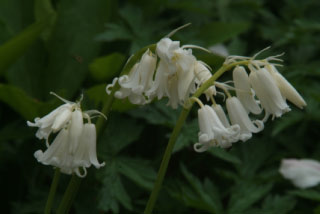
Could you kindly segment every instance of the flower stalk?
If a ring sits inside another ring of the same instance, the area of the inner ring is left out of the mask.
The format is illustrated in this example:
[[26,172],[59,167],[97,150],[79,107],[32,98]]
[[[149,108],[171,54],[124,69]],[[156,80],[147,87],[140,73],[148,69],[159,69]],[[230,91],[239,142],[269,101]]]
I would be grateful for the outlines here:
[[50,214],[51,213],[52,203],[53,205],[53,200],[55,196],[56,190],[59,182],[60,174],[61,174],[59,168],[56,168],[55,170],[54,177],[52,181],[52,182],[49,193],[47,201],[45,207],[44,213],[46,214]]
[[144,212],[144,214],[151,214],[153,210],[155,204],[164,179],[172,153],[173,149],[182,127],[196,99],[205,91],[211,86],[212,86],[217,79],[225,72],[238,65],[247,65],[250,61],[245,60],[243,61],[236,62],[226,65],[224,65],[212,75],[212,77],[202,84],[193,95],[186,103],[188,106],[183,108],[178,120],[175,126],[171,135],[164,154],[158,173],[155,183]]

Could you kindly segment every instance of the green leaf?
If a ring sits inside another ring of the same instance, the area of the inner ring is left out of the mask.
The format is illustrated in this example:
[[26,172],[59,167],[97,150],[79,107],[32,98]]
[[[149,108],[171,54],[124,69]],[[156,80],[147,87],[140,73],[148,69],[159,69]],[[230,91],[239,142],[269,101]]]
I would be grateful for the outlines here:
[[159,100],[161,101],[156,101],[153,103],[149,105],[144,106],[129,112],[130,115],[136,118],[140,118],[144,119],[150,124],[157,125],[161,125],[165,126],[172,127],[175,125],[175,121],[177,120],[179,111],[178,110],[174,110],[166,105],[166,101],[164,100]]
[[103,147],[99,150],[102,156],[107,157],[107,155],[114,155],[118,153],[123,149],[138,139],[143,129],[143,125],[138,123],[137,121],[125,115],[124,116],[117,114],[112,114],[108,119],[108,124],[102,137],[101,136],[101,141],[104,141],[99,143]]
[[0,46],[0,74],[3,72],[13,63],[26,52],[27,49],[33,44],[43,31],[46,27],[47,24],[50,19],[48,16],[47,18],[35,23],[31,25],[25,29],[20,33],[5,43]]
[[119,157],[117,158],[118,170],[119,172],[131,180],[139,186],[148,190],[152,190],[153,186],[156,176],[156,172],[151,166],[149,161],[144,160],[136,158],[123,157]]
[[195,119],[191,121],[186,123],[183,127],[179,135],[173,150],[173,152],[177,152],[181,150],[186,147],[190,146],[192,144],[196,143],[198,140],[198,133],[199,129],[198,125],[198,121],[199,120]]
[[223,22],[212,22],[205,26],[199,31],[198,36],[201,39],[207,42],[207,45],[214,45],[214,44],[223,42],[238,35],[239,34],[245,31],[249,28],[249,24],[245,22],[235,22],[231,23]]
[[102,187],[100,191],[100,197],[98,205],[98,208],[103,210],[104,211],[110,211],[110,210],[115,213],[119,213],[119,203],[123,205],[126,209],[131,210],[133,209],[132,206],[130,197],[126,191],[123,185],[120,177],[118,173],[117,172],[117,164],[114,162],[109,162],[107,167],[102,168],[103,172],[102,175],[103,173]]
[[25,92],[20,89],[10,85],[0,84],[0,100],[8,105],[21,115],[27,120],[31,120],[40,115],[43,110],[40,108],[44,108],[45,105],[39,101],[36,100],[28,96]]
[[[205,180],[204,184],[201,183],[200,180],[190,173],[184,165],[181,165],[181,170],[191,187],[194,192],[192,201],[196,199],[197,199],[202,202],[203,206],[197,208],[200,208],[216,214],[222,213],[222,204],[220,198],[219,191],[218,193],[217,189],[209,179]],[[192,204],[191,202],[190,205]]]
[[231,198],[228,205],[228,214],[237,214],[243,212],[255,203],[261,199],[270,191],[272,187],[272,183],[264,184],[262,185],[253,181],[247,180],[238,180],[238,183],[232,188],[231,197]]
[[114,53],[112,54],[94,59],[94,61],[89,65],[89,69],[93,78],[98,81],[105,81],[109,80],[117,75],[121,69],[125,60],[125,56],[119,53]]
[[[106,92],[106,84],[100,84],[92,87],[87,90],[86,89],[86,94],[89,98],[94,104],[96,106],[102,106],[102,104],[104,104],[110,95],[109,96]],[[137,105],[135,105],[129,102],[128,99],[115,99],[112,105],[112,110],[115,111],[120,112],[124,112],[134,108],[137,108]]]
[[45,86],[45,91],[54,91],[63,90],[67,91],[66,98],[71,96],[77,91],[81,89],[81,85],[85,78],[88,71],[88,65],[100,53],[100,44],[93,40],[95,35],[103,29],[103,24],[109,19],[112,8],[110,0],[97,0],[89,3],[81,0],[63,0],[59,2],[57,9],[58,16],[56,22],[55,27],[47,44],[49,51],[48,67],[46,70],[46,75],[44,80]]
[[303,198],[316,201],[320,202],[320,192],[316,190],[311,190],[311,189],[309,190],[297,190],[291,191],[288,193],[302,198]]
[[281,196],[275,195],[277,196],[269,196],[264,200],[262,208],[264,214],[265,213],[269,213],[286,214],[291,213],[291,211],[293,211],[296,204],[296,200],[294,200],[294,198],[290,196]]
[[213,149],[208,150],[209,154],[222,160],[235,164],[240,164],[242,163],[240,159],[236,156],[232,154],[224,149],[216,147],[212,148]]
[[38,21],[50,16],[50,20],[49,20],[45,30],[42,33],[42,38],[44,41],[48,41],[49,37],[50,38],[52,30],[56,20],[57,15],[55,10],[53,8],[51,2],[51,0],[35,0],[34,3],[34,9],[35,19]]

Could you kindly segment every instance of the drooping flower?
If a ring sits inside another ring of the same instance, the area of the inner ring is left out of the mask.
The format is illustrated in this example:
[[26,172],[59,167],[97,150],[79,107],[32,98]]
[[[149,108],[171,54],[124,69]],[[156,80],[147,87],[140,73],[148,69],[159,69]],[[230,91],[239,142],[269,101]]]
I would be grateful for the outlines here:
[[[83,112],[80,107],[80,102],[74,103],[55,95],[66,103],[42,118],[38,118],[35,123],[28,122],[28,126],[35,126],[39,127],[38,133],[43,132],[43,126],[47,134],[41,137],[46,139],[47,147],[46,151],[39,150],[34,153],[35,158],[41,163],[45,165],[51,165],[60,169],[61,172],[68,174],[75,173],[80,177],[84,177],[86,174],[86,169],[92,165],[93,165],[97,168],[104,166],[104,163],[99,163],[97,159],[96,150],[96,134],[95,125],[91,123],[90,115],[98,114],[102,114],[95,110],[91,110]],[[49,144],[49,134],[57,132],[58,133],[51,144]],[[68,104],[68,112],[63,108]],[[48,121],[58,121],[55,127],[55,122],[46,122]],[[84,124],[84,120],[85,118],[88,122]],[[53,125],[46,125],[51,124]]]
[[308,159],[300,159],[302,160],[294,159],[283,159],[279,170],[283,177],[292,181],[295,186],[301,188],[306,188],[315,186],[319,184],[320,182],[320,162],[314,160]]
[[200,129],[199,136],[199,142],[193,145],[196,152],[202,152],[207,150],[211,147],[215,146],[223,148],[227,148],[231,146],[235,142],[239,140],[239,135],[240,129],[239,125],[234,125],[229,127],[225,127],[220,120],[213,108],[207,105],[203,105],[198,111],[199,129]]
[[240,140],[244,142],[245,141],[246,141],[252,137],[252,133],[257,133],[263,130],[264,126],[263,122],[259,120],[251,121],[251,120],[248,115],[248,114],[237,97],[228,97],[226,101],[226,105],[228,112],[229,117],[231,122],[233,125],[238,124],[240,127]]
[[260,101],[261,105],[265,111],[266,116],[265,121],[271,113],[273,119],[276,117],[281,117],[283,113],[285,113],[291,110],[282,96],[278,87],[275,81],[269,72],[264,68],[262,68],[258,70],[253,67],[254,66],[248,66],[251,71],[251,72],[249,76],[250,83],[256,93],[256,94]]
[[251,112],[254,114],[259,114],[263,111],[262,110],[259,105],[257,100],[255,100],[254,96],[255,94],[253,90],[251,89],[249,81],[249,77],[244,67],[240,66],[236,66],[233,71],[233,79],[236,91],[236,94],[243,106],[247,111],[248,113]]
[[292,85],[281,75],[274,65],[270,64],[269,63],[266,67],[266,68],[271,74],[275,80],[277,85],[280,90],[282,96],[301,109],[307,105],[303,98],[302,97]]
[[[44,139],[48,140],[48,138],[51,133],[55,133],[61,130],[68,122],[71,118],[72,112],[75,108],[77,104],[69,101],[67,101],[61,98],[65,103],[57,108],[53,111],[41,118],[37,117],[34,119],[34,123],[27,121],[27,125],[33,127],[37,127],[39,128],[37,132],[36,133],[36,137],[40,139]],[[58,96],[52,92],[50,93],[56,96]]]
[[[199,87],[208,80],[212,77],[212,75],[209,69],[209,66],[208,66],[204,63],[201,61],[197,61],[195,65],[195,73],[196,79],[195,81],[198,87]],[[211,96],[215,96],[216,94],[216,87],[213,85],[206,89],[207,90],[203,93],[206,95],[207,100],[209,100]]]

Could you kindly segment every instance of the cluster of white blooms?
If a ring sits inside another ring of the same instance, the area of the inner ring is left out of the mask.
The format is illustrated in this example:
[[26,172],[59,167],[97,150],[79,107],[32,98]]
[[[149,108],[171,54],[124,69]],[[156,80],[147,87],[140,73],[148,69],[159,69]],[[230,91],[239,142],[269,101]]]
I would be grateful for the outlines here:
[[320,162],[315,160],[307,159],[300,159],[302,160],[294,159],[283,159],[281,163],[281,165],[279,171],[285,178],[291,180],[296,187],[302,188],[306,188],[315,186],[319,184],[320,182]]
[[[34,123],[27,121],[28,126],[37,127],[39,128],[35,136],[40,139],[45,139],[47,148],[46,151],[39,150],[34,153],[35,158],[44,165],[51,165],[60,169],[62,173],[70,174],[75,173],[80,177],[86,176],[86,169],[92,165],[93,165],[97,168],[104,166],[104,163],[99,163],[97,159],[96,150],[96,130],[95,125],[91,123],[90,115],[95,114],[100,114],[100,112],[94,110],[83,112],[80,107],[80,102],[75,103],[66,100],[51,92],[65,103],[54,110],[47,115],[41,118],[35,118]],[[49,141],[50,134],[58,133],[50,145]],[[83,123],[85,118],[88,123]]]
[[[274,64],[269,61],[273,60],[280,61],[277,57],[269,57],[263,60],[255,60],[256,55],[251,58],[247,57],[233,56],[227,57],[224,65],[229,65],[237,62],[246,61],[247,69],[242,66],[236,66],[233,71],[233,86],[216,82],[215,86],[222,89],[228,97],[226,100],[226,109],[228,113],[228,118],[220,104],[215,103],[212,97],[213,102],[212,106],[202,104],[200,100],[197,100],[201,107],[198,111],[199,126],[200,130],[199,135],[199,142],[194,145],[194,149],[199,152],[205,151],[211,147],[216,146],[224,148],[230,147],[233,143],[240,140],[244,142],[251,138],[253,133],[257,133],[264,129],[264,121],[265,123],[271,114],[273,119],[291,110],[285,101],[288,100],[300,108],[307,106],[304,100],[290,83],[279,73]],[[264,110],[265,115],[262,120],[252,120],[251,117],[259,117]],[[229,92],[230,89],[235,90],[235,96],[232,96]],[[247,70],[250,72],[248,76]]]
[[[169,100],[168,104],[173,108],[177,108],[179,104],[187,108],[190,98],[197,101],[201,107],[198,111],[199,123],[200,130],[199,135],[199,142],[194,145],[194,149],[199,152],[203,152],[213,146],[227,148],[237,141],[246,141],[252,137],[252,133],[257,133],[264,129],[264,124],[271,115],[273,119],[291,110],[285,100],[288,100],[300,108],[302,108],[307,105],[303,99],[295,89],[278,71],[275,66],[278,66],[275,62],[283,61],[278,57],[282,55],[272,56],[262,60],[255,59],[262,51],[252,57],[232,56],[227,56],[223,66],[227,66],[234,67],[232,85],[215,81],[203,92],[207,99],[212,101],[212,106],[205,105],[196,97],[192,97],[196,90],[211,78],[212,75],[210,67],[203,62],[196,59],[192,52],[192,48],[205,49],[201,47],[193,45],[188,45],[180,46],[180,41],[173,41],[169,38],[165,37],[156,44],[155,54],[148,49],[142,56],[140,60],[132,67],[129,73],[114,79],[112,84],[107,85],[106,92],[111,95],[112,88],[117,84],[114,94],[115,97],[121,99],[128,98],[131,103],[142,105],[149,103],[155,98],[160,99],[166,96]],[[227,116],[221,105],[215,103],[214,96],[220,94],[227,95],[226,104]],[[216,88],[222,89],[222,92],[217,92]],[[233,97],[230,92],[232,90],[235,91]],[[260,117],[264,111],[264,117]]]
[[[139,62],[132,67],[129,73],[114,79],[112,83],[107,86],[107,93],[111,94],[111,89],[117,82],[121,88],[115,92],[114,97],[121,99],[128,98],[131,103],[136,104],[143,105],[150,102],[155,98],[161,99],[166,96],[169,100],[168,104],[173,108],[177,108],[179,104],[183,105],[185,101],[189,98],[190,94],[194,93],[198,87],[212,76],[209,66],[202,62],[196,59],[192,52],[191,48],[195,48],[204,49],[200,47],[192,45],[180,46],[180,41],[173,41],[169,38],[163,38],[156,44],[156,54],[153,54],[149,49],[144,53]],[[205,92],[208,98],[216,93],[215,87],[212,86]]]

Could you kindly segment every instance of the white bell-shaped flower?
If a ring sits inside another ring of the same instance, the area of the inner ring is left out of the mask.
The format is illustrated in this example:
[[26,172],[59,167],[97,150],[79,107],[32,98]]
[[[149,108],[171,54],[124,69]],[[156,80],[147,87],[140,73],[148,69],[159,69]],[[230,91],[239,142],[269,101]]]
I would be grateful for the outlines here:
[[230,124],[228,119],[221,105],[217,104],[214,104],[212,107],[218,116],[220,120],[225,127],[230,127]]
[[[209,69],[209,66],[208,66],[204,63],[200,61],[197,61],[195,65],[195,70],[194,70],[196,78],[196,80],[195,81],[198,87],[201,86],[201,85],[212,77],[212,75]],[[207,100],[209,100],[211,96],[215,96],[216,94],[216,87],[213,85],[212,85],[204,92],[206,96]]]
[[[59,98],[72,106],[71,109],[67,108],[62,108],[60,107],[43,118],[41,121],[51,120],[50,124],[54,124],[49,128],[55,127],[54,131],[50,130],[49,134],[56,131],[59,131],[52,143],[49,144],[48,135],[46,139],[47,144],[47,148],[44,152],[41,150],[36,151],[34,155],[38,161],[45,165],[51,165],[60,169],[61,172],[68,174],[76,173],[80,177],[84,177],[86,174],[86,169],[92,165],[99,169],[104,163],[100,164],[97,159],[96,150],[96,132],[95,125],[91,123],[91,119],[90,116],[99,115],[105,116],[101,113],[95,110],[90,110],[83,113],[80,107],[80,103],[72,103],[60,97]],[[84,124],[84,119],[88,119],[88,123]],[[43,123],[39,124],[39,130],[42,127]],[[65,113],[70,111],[70,113]]]
[[256,94],[260,101],[261,105],[264,109],[266,114],[266,119],[270,114],[272,115],[272,119],[274,119],[274,117],[281,117],[283,113],[287,112],[291,110],[282,96],[278,87],[275,81],[269,72],[264,68],[257,70],[252,67],[249,67],[251,71],[251,72],[249,76],[250,83],[256,93]]
[[75,167],[78,171],[75,172],[79,175],[81,175],[78,168],[83,168],[85,173],[86,171],[85,167],[86,168],[91,167],[89,166],[93,165],[98,169],[106,164],[104,163],[99,163],[97,158],[96,147],[96,129],[95,125],[90,123],[85,123],[87,124],[84,124],[83,130],[80,141],[79,140],[79,145],[74,155],[74,160],[73,160]]
[[69,130],[64,128],[58,134],[50,146],[49,146],[45,152],[41,150],[36,151],[34,154],[35,158],[40,162],[45,165],[51,165],[55,167],[60,168],[61,172],[65,173],[66,174],[71,174],[73,171],[73,165],[72,158],[73,160],[71,153],[69,152],[70,148],[69,135]]
[[199,127],[200,130],[199,135],[199,142],[193,145],[196,152],[202,152],[208,150],[210,147],[215,146],[223,148],[227,148],[231,146],[235,142],[239,140],[239,135],[240,129],[239,125],[234,125],[229,127],[225,127],[220,120],[213,108],[207,105],[203,105],[198,111],[198,115]]
[[249,77],[244,67],[240,66],[238,66],[234,68],[233,73],[233,77],[234,85],[236,90],[236,94],[243,106],[247,111],[248,113],[251,112],[254,114],[259,114],[263,111],[262,110],[259,105],[257,100],[255,100],[254,96],[255,94],[253,90],[251,89],[249,81]]
[[226,101],[226,105],[228,112],[228,113],[230,120],[233,125],[238,124],[240,127],[240,140],[245,141],[246,141],[252,137],[252,133],[256,133],[261,131],[262,129],[263,131],[264,126],[263,122],[259,120],[251,121],[248,115],[248,114],[241,103],[237,97],[228,97]]
[[314,160],[306,159],[300,159],[302,160],[294,159],[283,159],[279,170],[283,177],[292,181],[295,186],[301,188],[306,188],[315,186],[319,184],[320,182],[320,162]]
[[305,101],[302,97],[292,85],[280,74],[274,65],[270,64],[266,66],[266,68],[271,74],[275,80],[277,85],[279,88],[282,96],[301,109],[307,105]]
[[36,137],[40,139],[44,139],[48,140],[49,136],[51,133],[55,133],[59,131],[68,123],[71,118],[72,111],[76,108],[77,104],[66,100],[51,92],[51,94],[52,94],[60,99],[66,103],[62,105],[57,108],[48,114],[41,118],[38,117],[34,119],[34,123],[27,121],[27,125],[31,127],[37,127],[39,128],[37,132],[36,133]]

